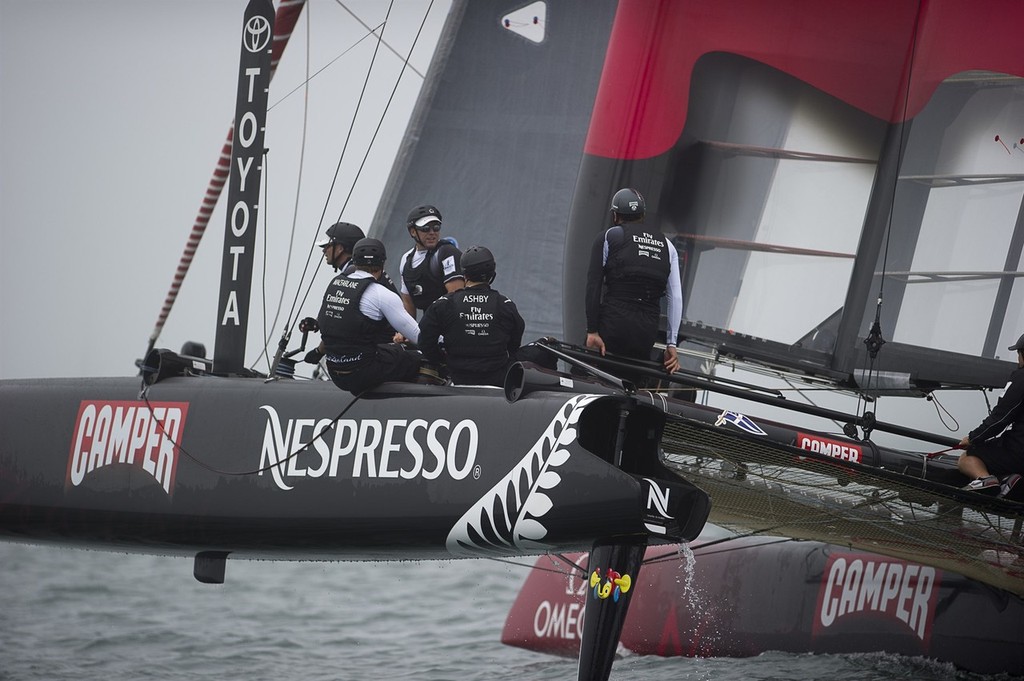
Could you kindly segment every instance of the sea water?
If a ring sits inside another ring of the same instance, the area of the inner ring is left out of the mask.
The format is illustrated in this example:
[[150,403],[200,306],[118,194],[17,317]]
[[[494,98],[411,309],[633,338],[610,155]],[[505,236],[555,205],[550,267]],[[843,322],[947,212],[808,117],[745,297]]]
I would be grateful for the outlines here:
[[[533,561],[513,563],[479,560],[380,563],[228,561],[224,585],[204,585],[193,579],[191,559],[0,543],[0,680],[243,679],[247,681],[413,679],[426,681],[575,680],[577,662],[502,645],[499,639],[507,612]],[[627,655],[615,661],[611,678],[655,681],[689,679],[712,681],[837,679],[853,681],[978,679],[987,678],[958,672],[950,665],[883,654],[809,655],[770,653],[746,659],[696,659]],[[698,607],[714,607],[700,599],[700,585],[686,584],[686,554],[681,557],[680,585],[693,590]]]

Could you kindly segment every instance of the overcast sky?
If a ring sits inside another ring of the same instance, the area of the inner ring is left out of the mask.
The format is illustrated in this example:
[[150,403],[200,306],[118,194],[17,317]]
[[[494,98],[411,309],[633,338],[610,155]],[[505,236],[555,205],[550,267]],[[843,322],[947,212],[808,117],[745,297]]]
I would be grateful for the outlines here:
[[[0,0],[0,378],[135,375],[134,361],[145,351],[233,117],[242,20],[247,0],[187,0],[170,3],[147,0]],[[263,214],[269,219],[266,285],[269,317],[273,314],[284,277],[294,213],[298,214],[285,304],[288,309],[320,221],[374,46],[370,38],[343,55],[368,33],[336,0],[309,0],[271,86],[266,146],[271,150],[264,179],[270,189]],[[186,339],[202,342],[213,351],[226,194],[222,196],[157,346],[177,350]],[[423,79],[407,70],[343,216],[367,229]],[[401,68],[400,59],[382,47],[326,213],[324,228],[337,218]],[[430,0],[397,0],[383,38],[401,54],[408,52]],[[436,0],[410,63],[421,73],[426,72],[451,0]],[[260,277],[264,248],[258,235],[247,364],[258,355],[263,316]],[[382,0],[346,0],[344,4],[371,27],[384,21],[389,5]],[[303,89],[282,100],[306,78],[308,45],[310,74],[328,66],[311,81],[301,190],[298,183],[305,100]],[[316,315],[325,275],[323,268],[302,313]],[[275,346],[283,320],[272,333]]]

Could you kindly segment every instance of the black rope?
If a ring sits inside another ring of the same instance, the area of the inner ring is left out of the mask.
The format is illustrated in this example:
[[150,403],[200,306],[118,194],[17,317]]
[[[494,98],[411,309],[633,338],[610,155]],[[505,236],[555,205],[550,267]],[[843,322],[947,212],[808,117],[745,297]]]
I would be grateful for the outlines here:
[[[309,442],[279,461],[261,468],[248,471],[228,471],[211,466],[190,453],[170,436],[163,428],[163,423],[155,417],[148,395],[149,386],[143,382],[139,397],[143,400],[151,416],[156,422],[160,433],[170,441],[176,449],[182,453],[186,458],[202,468],[221,475],[236,476],[245,476],[256,475],[273,469],[286,463],[304,451],[315,442],[322,439],[330,428],[325,428],[318,432]],[[361,395],[354,395],[354,398],[331,422],[336,424],[348,411],[354,405],[359,401]]]
[[[339,221],[350,200],[378,134],[399,86],[403,76],[410,67],[409,61],[421,35],[434,0],[431,0],[422,18],[421,23],[407,54],[403,62],[403,67],[398,76],[382,113],[378,121],[377,126],[367,146],[366,151],[360,164],[338,216]],[[383,43],[383,31],[379,42]]]
[[[909,107],[909,101],[921,19],[922,7],[919,6],[915,19],[902,115],[899,124],[899,141],[897,151],[892,197],[888,211],[878,295],[876,305],[875,316],[868,334],[864,341],[870,359],[867,374],[867,381],[869,386],[874,376],[877,356],[886,342],[882,335],[880,320],[881,311],[884,299],[884,285],[886,276],[888,255],[892,231],[893,214],[898,191],[899,176],[902,165]],[[864,440],[870,439],[871,429],[864,428]],[[860,399],[857,409],[858,413],[867,403]]]
[[[731,547],[721,551],[707,551],[706,549],[730,542],[758,535],[769,530],[770,528],[757,530],[744,534],[738,534],[701,544],[690,548],[694,555],[714,555],[727,552],[761,547],[781,543],[795,542],[799,540],[791,538],[778,538],[755,545]],[[679,551],[671,551],[644,560],[643,565],[663,562],[681,557]]]

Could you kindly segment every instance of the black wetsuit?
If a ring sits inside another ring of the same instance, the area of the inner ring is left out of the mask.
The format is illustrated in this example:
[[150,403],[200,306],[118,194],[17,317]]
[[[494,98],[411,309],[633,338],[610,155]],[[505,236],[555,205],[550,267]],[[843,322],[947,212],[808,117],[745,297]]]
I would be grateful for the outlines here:
[[[668,249],[674,248],[661,232],[644,227],[638,223],[628,223],[608,229],[594,242],[587,278],[586,299],[587,332],[598,332],[605,344],[607,351],[622,356],[650,361],[653,346],[658,337],[661,299],[665,294],[671,267]],[[608,249],[607,259],[603,258],[605,241]]]
[[1000,476],[1012,473],[1024,473],[1024,368],[1019,368],[1011,373],[1009,382],[1003,394],[992,411],[979,426],[968,434],[969,443],[967,453],[983,460],[990,474]]
[[[526,324],[512,301],[486,284],[479,284],[440,297],[428,308],[420,322],[420,349],[429,361],[446,363],[454,383],[466,385],[503,385],[505,373],[522,340]],[[438,340],[443,336],[443,346]]]

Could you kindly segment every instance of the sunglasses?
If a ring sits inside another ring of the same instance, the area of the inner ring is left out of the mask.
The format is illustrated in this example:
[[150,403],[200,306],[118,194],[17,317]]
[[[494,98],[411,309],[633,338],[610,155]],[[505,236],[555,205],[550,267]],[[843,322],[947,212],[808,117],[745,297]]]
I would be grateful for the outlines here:
[[433,232],[441,232],[441,223],[433,223],[422,227],[418,226],[415,227],[416,230],[422,233]]

